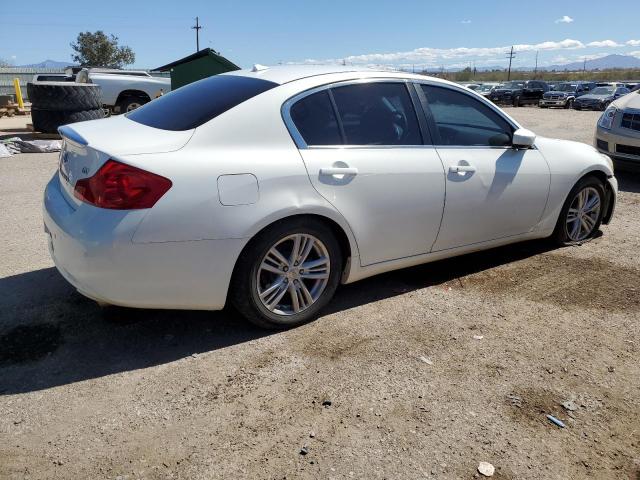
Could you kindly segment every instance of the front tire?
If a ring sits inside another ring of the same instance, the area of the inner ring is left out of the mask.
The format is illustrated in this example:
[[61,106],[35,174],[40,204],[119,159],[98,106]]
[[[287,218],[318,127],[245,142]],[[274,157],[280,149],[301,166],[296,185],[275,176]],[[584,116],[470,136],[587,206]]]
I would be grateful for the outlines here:
[[330,228],[321,221],[313,218],[301,218],[281,222],[269,227],[252,240],[243,251],[234,270],[229,293],[231,303],[249,321],[262,328],[275,329],[291,328],[313,320],[334,295],[340,280],[343,265],[341,248]]
[[572,99],[568,99],[565,105],[565,109],[572,109],[574,104],[574,100]]
[[566,246],[579,244],[593,237],[599,229],[604,215],[605,191],[603,183],[596,177],[590,176],[582,179],[575,185],[569,194],[560,214],[553,237],[558,244]]

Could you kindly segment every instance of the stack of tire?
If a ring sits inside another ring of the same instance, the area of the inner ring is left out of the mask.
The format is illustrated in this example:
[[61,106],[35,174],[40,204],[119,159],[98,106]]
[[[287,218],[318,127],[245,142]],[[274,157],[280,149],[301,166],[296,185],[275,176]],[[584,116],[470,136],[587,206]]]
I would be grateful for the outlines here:
[[102,107],[102,93],[99,85],[87,83],[66,82],[39,82],[27,84],[28,97],[31,103],[31,112],[34,131],[45,133],[56,133],[59,127],[66,124],[103,118],[104,114]]

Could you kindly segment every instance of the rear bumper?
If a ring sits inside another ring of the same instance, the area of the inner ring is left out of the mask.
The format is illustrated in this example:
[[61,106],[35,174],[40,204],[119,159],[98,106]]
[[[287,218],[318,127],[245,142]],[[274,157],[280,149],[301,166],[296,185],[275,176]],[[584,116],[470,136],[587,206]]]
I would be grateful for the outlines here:
[[135,244],[131,240],[146,211],[122,211],[99,209],[86,204],[74,209],[65,199],[62,193],[59,179],[57,175],[48,184],[45,192],[43,216],[51,256],[59,272],[81,293],[100,302],[130,307],[218,310],[224,307],[229,282],[237,257],[246,243],[245,239],[212,240]]

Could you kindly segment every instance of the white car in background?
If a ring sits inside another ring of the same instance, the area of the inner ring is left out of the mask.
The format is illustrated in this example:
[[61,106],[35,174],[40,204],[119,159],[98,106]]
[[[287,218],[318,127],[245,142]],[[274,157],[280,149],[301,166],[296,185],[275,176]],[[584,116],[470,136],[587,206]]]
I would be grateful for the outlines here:
[[228,301],[250,320],[263,327],[286,328],[313,319],[332,298],[339,284],[353,282],[379,273],[529,239],[553,237],[561,244],[577,244],[593,236],[611,218],[618,188],[610,159],[586,144],[537,137],[491,103],[467,88],[439,79],[410,74],[334,67],[286,66],[233,72],[197,81],[125,115],[61,127],[64,143],[59,169],[45,189],[44,220],[52,257],[61,274],[83,294],[102,303],[145,308],[222,309]]

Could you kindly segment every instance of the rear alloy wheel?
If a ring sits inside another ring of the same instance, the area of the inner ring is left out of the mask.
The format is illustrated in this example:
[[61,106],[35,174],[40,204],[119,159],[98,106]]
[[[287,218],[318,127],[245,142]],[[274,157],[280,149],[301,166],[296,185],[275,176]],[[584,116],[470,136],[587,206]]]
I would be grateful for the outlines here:
[[126,97],[118,103],[120,114],[128,113],[140,107],[149,101],[145,99],[134,97]]
[[555,238],[561,245],[571,245],[578,244],[594,236],[601,224],[604,211],[605,192],[601,181],[594,177],[587,177],[579,182],[572,190],[567,199],[561,213],[556,227]]
[[230,296],[233,304],[244,316],[258,326],[269,328],[289,328],[312,320],[323,306],[327,304],[334,294],[340,279],[342,263],[341,250],[331,230],[321,222],[307,218],[271,228],[261,234],[245,250],[238,261],[230,289]]

